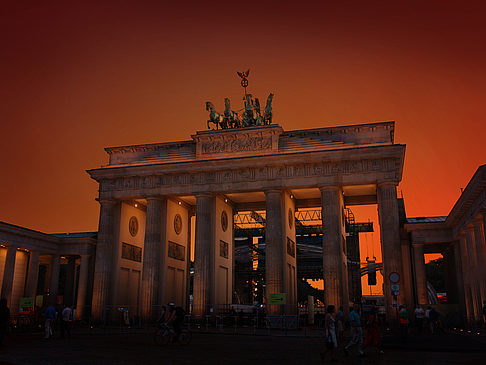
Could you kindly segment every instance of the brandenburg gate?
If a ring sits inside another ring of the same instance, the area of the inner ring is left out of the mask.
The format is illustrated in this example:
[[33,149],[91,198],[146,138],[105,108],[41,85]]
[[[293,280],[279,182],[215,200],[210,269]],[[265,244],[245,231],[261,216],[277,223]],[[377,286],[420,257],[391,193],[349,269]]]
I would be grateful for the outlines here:
[[[87,171],[99,184],[100,219],[96,253],[92,307],[92,319],[103,319],[107,308],[122,302],[140,306],[144,319],[157,316],[159,307],[170,301],[186,306],[189,301],[189,277],[191,256],[194,255],[193,314],[214,314],[218,306],[231,303],[233,290],[233,217],[238,211],[266,210],[265,295],[286,293],[287,304],[297,305],[295,210],[319,206],[322,210],[323,240],[323,269],[325,304],[348,307],[348,288],[344,207],[377,203],[380,223],[384,278],[393,272],[403,276],[402,251],[399,230],[399,213],[396,187],[401,180],[406,145],[394,143],[394,121],[337,127],[286,131],[265,118],[256,123],[243,123],[238,126],[219,124],[223,129],[199,131],[186,141],[105,148],[110,158],[108,165]],[[389,280],[384,279],[385,304],[388,312],[392,314],[392,298]],[[282,313],[284,306],[268,306],[268,313]],[[195,232],[191,232],[191,219],[195,215]]]

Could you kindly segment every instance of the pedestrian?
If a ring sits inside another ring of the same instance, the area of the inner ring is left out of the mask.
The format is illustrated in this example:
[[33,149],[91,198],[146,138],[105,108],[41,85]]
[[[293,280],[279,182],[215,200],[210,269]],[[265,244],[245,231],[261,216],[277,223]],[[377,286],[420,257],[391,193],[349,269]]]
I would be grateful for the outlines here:
[[425,314],[424,310],[418,305],[416,305],[416,307],[414,311],[415,319],[415,323],[418,329],[418,333],[420,334],[422,333],[423,325],[424,318]]
[[61,324],[61,337],[65,338],[64,337],[65,332],[67,332],[68,337],[71,337],[70,326],[70,325],[72,318],[72,309],[68,306],[66,304],[61,314],[62,319]]
[[483,324],[486,329],[486,300],[484,300],[483,305],[484,303],[482,311],[483,319]]
[[7,331],[10,319],[10,311],[7,305],[7,300],[3,297],[0,301],[0,346],[2,343]]
[[430,327],[430,312],[432,308],[430,307],[432,306],[428,306],[425,312],[425,317],[426,325],[429,329]]
[[331,354],[331,361],[338,361],[335,357],[335,350],[338,346],[336,334],[336,328],[335,321],[336,323],[335,312],[335,306],[330,304],[327,308],[325,319],[325,326],[326,346],[324,350],[320,354],[322,361],[325,361],[326,356],[329,351]]
[[432,334],[435,334],[439,328],[439,320],[440,314],[434,309],[436,308],[431,308],[429,315],[430,326],[430,330]]
[[364,352],[362,350],[363,338],[363,334],[361,325],[361,321],[359,311],[359,307],[357,303],[354,303],[352,311],[350,313],[349,317],[351,328],[351,332],[352,336],[351,341],[343,348],[347,356],[349,354],[349,350],[353,345],[358,345],[358,351],[360,356],[364,356]]
[[344,326],[345,318],[342,305],[341,307],[340,305],[339,311],[336,314],[337,334],[337,338],[339,343],[343,341],[344,335]]
[[376,348],[380,354],[384,353],[381,347],[380,335],[379,334],[378,323],[377,308],[374,306],[371,310],[367,325],[367,330],[366,335],[363,342],[364,345],[363,350],[363,354],[365,351],[365,349],[371,346]]
[[406,339],[408,335],[408,313],[405,305],[400,305],[399,308],[399,321],[401,337],[404,339]]
[[45,324],[45,338],[48,339],[52,337],[53,335],[53,329],[55,318],[56,320],[57,313],[53,305],[50,304],[46,309],[44,313],[45,319],[46,317]]

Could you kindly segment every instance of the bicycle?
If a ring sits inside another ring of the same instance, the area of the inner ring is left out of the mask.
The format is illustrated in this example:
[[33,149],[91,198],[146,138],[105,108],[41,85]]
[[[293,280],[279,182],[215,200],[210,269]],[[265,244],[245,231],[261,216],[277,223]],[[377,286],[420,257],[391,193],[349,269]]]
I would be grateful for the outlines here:
[[[154,341],[157,345],[161,346],[166,345],[174,342],[174,337],[175,339],[176,334],[173,328],[164,323],[159,325],[154,334]],[[181,329],[181,332],[178,337],[176,343],[179,343],[181,345],[188,345],[192,338],[192,334],[190,330],[186,329]]]

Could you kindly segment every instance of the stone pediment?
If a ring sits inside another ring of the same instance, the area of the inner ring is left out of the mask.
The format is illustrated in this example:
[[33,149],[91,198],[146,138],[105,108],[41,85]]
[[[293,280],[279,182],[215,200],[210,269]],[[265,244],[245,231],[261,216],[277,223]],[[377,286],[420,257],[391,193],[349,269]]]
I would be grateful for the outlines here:
[[283,133],[283,129],[278,125],[271,125],[267,126],[251,127],[246,128],[226,130],[206,131],[198,132],[190,137],[196,142],[196,159],[203,159],[233,157],[260,155],[265,155],[278,153],[279,137]]

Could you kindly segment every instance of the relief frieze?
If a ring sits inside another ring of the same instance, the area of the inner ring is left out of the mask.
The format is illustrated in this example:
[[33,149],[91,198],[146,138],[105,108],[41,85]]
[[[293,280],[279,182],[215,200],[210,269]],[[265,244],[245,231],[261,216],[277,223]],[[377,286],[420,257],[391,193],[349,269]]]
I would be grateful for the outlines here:
[[204,154],[229,153],[253,151],[268,150],[272,148],[272,136],[252,136],[244,135],[234,139],[220,139],[209,141],[205,141],[201,143],[201,153]]
[[346,174],[365,173],[382,172],[391,176],[395,176],[398,162],[393,158],[387,159],[363,160],[356,160],[332,162],[305,163],[288,166],[289,165],[258,167],[253,167],[238,169],[226,169],[218,171],[189,172],[187,173],[146,176],[141,176],[123,177],[115,179],[106,179],[102,181],[101,188],[102,191],[113,191],[143,189],[151,189],[164,186],[191,185],[222,183],[235,183],[298,177],[325,177]]

